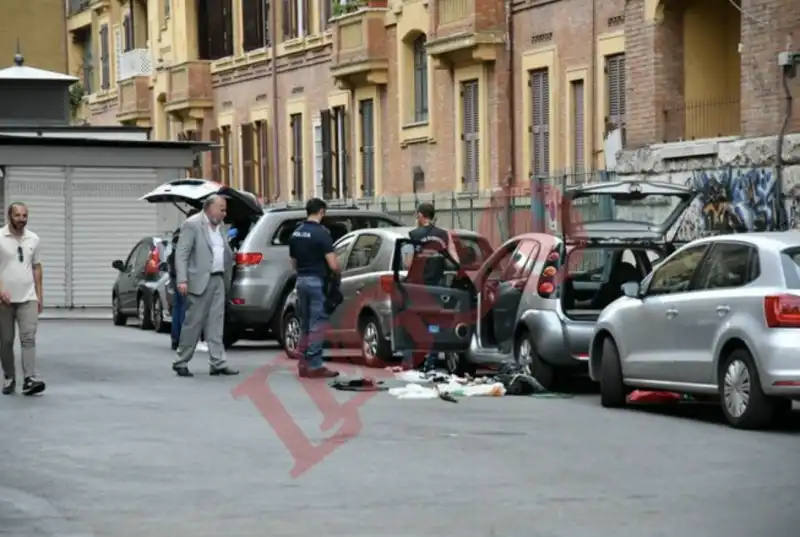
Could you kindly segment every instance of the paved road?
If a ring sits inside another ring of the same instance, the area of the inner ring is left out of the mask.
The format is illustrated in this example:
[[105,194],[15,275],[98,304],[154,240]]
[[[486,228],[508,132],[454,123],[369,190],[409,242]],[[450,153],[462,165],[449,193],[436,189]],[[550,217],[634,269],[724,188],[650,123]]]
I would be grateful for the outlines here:
[[[474,399],[455,405],[439,401],[398,401],[383,393],[376,396],[360,409],[363,431],[350,439],[340,430],[336,451],[295,480],[289,474],[294,462],[279,438],[248,398],[234,399],[231,390],[275,356],[275,349],[251,347],[230,351],[230,361],[244,372],[241,378],[209,378],[202,359],[195,362],[195,379],[175,378],[170,371],[166,336],[89,321],[45,321],[40,331],[40,367],[50,387],[42,398],[4,397],[0,401],[0,535],[18,537],[245,537],[282,536],[413,537],[434,535],[548,537],[645,537],[693,535],[704,537],[797,537],[799,520],[797,467],[800,426],[773,433],[738,432],[721,425],[718,412],[692,407],[679,415],[639,411],[604,411],[592,394],[557,400],[524,398]],[[270,376],[266,384],[283,402],[306,435],[316,440],[326,436],[318,430],[323,417],[292,373],[282,368]]]

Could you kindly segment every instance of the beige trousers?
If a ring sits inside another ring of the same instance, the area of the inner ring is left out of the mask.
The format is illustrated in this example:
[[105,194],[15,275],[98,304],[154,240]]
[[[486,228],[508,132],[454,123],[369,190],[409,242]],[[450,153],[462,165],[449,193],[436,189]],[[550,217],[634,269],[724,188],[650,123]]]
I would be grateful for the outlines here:
[[16,327],[19,327],[20,337],[22,369],[24,378],[35,376],[35,341],[38,324],[38,302],[34,301],[8,304],[0,303],[0,360],[5,378],[15,378],[15,363],[14,348]]

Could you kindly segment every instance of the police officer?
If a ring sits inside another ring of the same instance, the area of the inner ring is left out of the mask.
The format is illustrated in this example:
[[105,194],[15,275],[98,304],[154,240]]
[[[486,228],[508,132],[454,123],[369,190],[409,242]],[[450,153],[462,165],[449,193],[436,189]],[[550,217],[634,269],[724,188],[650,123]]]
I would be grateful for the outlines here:
[[[418,207],[416,212],[417,228],[410,232],[409,236],[413,243],[412,248],[406,249],[404,257],[405,264],[409,271],[406,281],[437,287],[445,284],[444,280],[446,268],[446,251],[455,260],[457,260],[454,247],[447,231],[434,225],[435,209],[431,203],[421,203]],[[424,370],[431,370],[435,368],[438,353],[429,351],[422,365]],[[403,366],[406,370],[414,367],[414,354],[407,351],[404,356]]]
[[308,378],[332,378],[338,376],[338,372],[332,371],[324,366],[322,355],[325,325],[328,317],[325,307],[325,281],[330,271],[338,275],[340,271],[338,261],[333,251],[333,243],[330,233],[321,223],[326,211],[326,202],[317,198],[313,198],[306,203],[307,220],[294,231],[289,241],[290,258],[297,275],[296,285],[298,304],[298,314],[301,332],[301,341],[299,350],[302,354],[298,369],[298,376]]

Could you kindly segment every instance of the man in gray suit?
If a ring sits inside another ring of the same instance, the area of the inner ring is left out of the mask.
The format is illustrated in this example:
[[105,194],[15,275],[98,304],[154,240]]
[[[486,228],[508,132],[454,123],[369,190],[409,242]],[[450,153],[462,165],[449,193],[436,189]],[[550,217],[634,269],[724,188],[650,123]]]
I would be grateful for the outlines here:
[[204,200],[203,211],[187,219],[182,226],[175,256],[176,291],[187,299],[187,311],[180,335],[176,359],[173,363],[173,369],[178,376],[189,377],[194,376],[187,368],[203,331],[209,350],[210,375],[223,375],[235,375],[239,372],[226,366],[222,339],[223,337],[226,293],[232,279],[233,256],[222,228],[227,206],[225,198],[214,195]]

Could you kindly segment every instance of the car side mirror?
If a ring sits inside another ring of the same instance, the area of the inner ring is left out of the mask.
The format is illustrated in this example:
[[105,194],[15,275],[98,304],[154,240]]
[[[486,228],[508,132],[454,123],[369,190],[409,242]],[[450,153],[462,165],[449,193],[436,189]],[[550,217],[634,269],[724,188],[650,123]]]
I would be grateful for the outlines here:
[[125,270],[125,266],[123,261],[121,260],[114,260],[111,265],[112,267],[120,272],[124,272]]
[[641,290],[639,284],[636,282],[626,282],[621,285],[621,289],[624,295],[624,296],[632,298],[641,298]]

